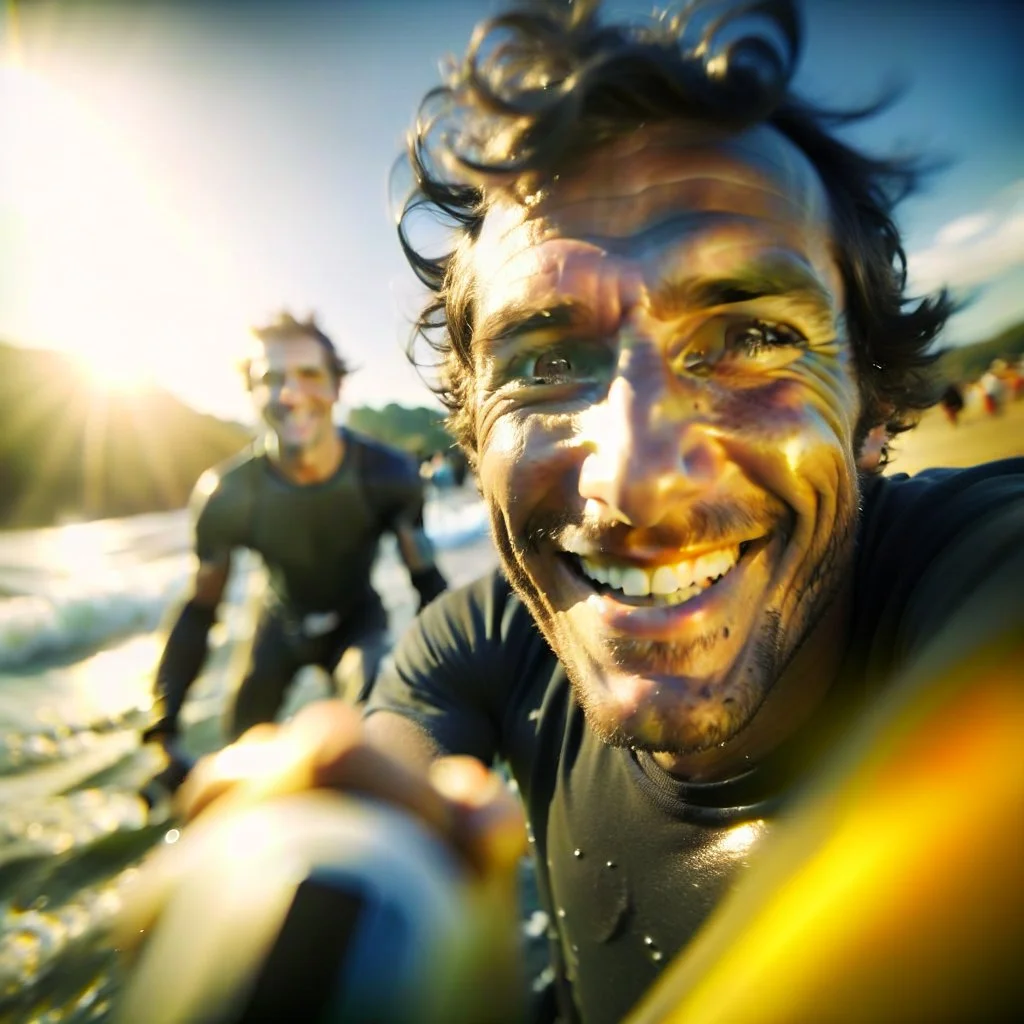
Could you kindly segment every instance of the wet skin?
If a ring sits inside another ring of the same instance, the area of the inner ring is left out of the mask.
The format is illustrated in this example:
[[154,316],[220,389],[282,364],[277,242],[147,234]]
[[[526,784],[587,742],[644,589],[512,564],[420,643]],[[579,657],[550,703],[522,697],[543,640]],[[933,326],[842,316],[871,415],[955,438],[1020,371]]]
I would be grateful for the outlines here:
[[775,746],[811,713],[835,670],[845,628],[844,583],[851,560],[858,491],[854,441],[860,402],[843,324],[843,285],[834,257],[827,199],[815,172],[795,147],[764,126],[733,137],[678,125],[643,128],[589,156],[582,170],[562,176],[525,201],[505,197],[493,205],[467,261],[474,301],[475,416],[479,478],[505,568],[565,667],[592,726],[608,741],[651,750],[668,769],[694,778],[724,775]]
[[332,419],[333,408],[339,397],[339,383],[327,363],[325,351],[316,340],[302,335],[291,338],[260,342],[250,365],[253,401],[258,414],[276,440],[276,452],[282,463],[324,463],[324,468],[333,471],[337,464],[339,443]]

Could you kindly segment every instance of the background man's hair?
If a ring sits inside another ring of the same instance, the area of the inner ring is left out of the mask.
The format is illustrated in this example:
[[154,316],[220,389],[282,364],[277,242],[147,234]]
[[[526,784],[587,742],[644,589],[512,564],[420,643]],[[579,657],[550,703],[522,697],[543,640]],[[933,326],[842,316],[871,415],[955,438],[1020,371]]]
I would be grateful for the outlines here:
[[[289,311],[282,311],[271,321],[265,325],[251,327],[250,332],[255,339],[264,343],[307,337],[317,342],[325,352],[327,365],[339,382],[351,371],[351,367],[340,354],[332,341],[317,324],[315,316],[311,314],[306,320],[298,320]],[[247,387],[251,388],[250,368],[252,360],[247,358],[241,362],[240,367]]]
[[[906,298],[906,256],[892,214],[895,205],[917,187],[926,168],[914,158],[874,158],[838,140],[834,130],[878,112],[886,100],[852,111],[827,111],[798,98],[789,90],[802,39],[794,0],[753,0],[725,5],[696,0],[675,16],[655,15],[645,23],[604,25],[597,16],[598,0],[533,0],[478,26],[463,61],[450,63],[443,85],[427,94],[408,142],[408,158],[414,181],[397,220],[400,242],[415,274],[433,293],[415,323],[408,354],[417,366],[437,372],[430,385],[449,411],[449,422],[460,442],[472,452],[476,442],[472,420],[474,297],[467,259],[491,200],[498,195],[526,197],[556,173],[571,173],[594,148],[643,124],[680,120],[706,122],[738,131],[761,122],[773,126],[805,153],[823,182],[831,204],[838,265],[846,288],[846,317],[863,405],[858,442],[871,427],[884,423],[891,435],[912,427],[918,412],[936,401],[931,344],[955,306],[945,290],[915,302]],[[417,246],[411,234],[423,213],[456,232],[455,245],[438,255]],[[420,355],[423,343],[435,354],[426,362]]]

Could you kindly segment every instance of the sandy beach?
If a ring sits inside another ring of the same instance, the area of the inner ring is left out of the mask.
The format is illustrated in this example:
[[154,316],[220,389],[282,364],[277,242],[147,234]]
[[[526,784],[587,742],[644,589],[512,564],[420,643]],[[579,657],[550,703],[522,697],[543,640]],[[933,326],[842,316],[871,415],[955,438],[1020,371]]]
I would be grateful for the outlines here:
[[1006,406],[1002,415],[988,416],[979,409],[968,407],[956,427],[952,426],[939,408],[928,410],[915,430],[895,438],[889,471],[913,474],[930,467],[965,467],[987,461],[1024,455],[1024,400],[1019,400]]

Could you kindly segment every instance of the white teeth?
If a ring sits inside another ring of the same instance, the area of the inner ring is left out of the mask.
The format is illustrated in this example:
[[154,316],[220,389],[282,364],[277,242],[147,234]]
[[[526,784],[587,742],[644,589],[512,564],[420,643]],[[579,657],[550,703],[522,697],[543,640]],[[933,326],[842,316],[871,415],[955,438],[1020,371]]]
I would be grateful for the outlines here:
[[650,593],[657,595],[666,595],[674,593],[679,587],[679,579],[675,570],[670,566],[664,565],[659,567],[651,574],[650,585]]
[[648,573],[639,567],[628,567],[623,571],[620,588],[626,596],[636,597],[649,595],[650,591],[650,578]]
[[739,546],[731,546],[671,565],[662,565],[649,570],[633,565],[617,565],[597,562],[585,557],[580,558],[582,569],[589,578],[631,597],[656,596],[677,604],[703,591],[712,582],[729,572],[739,559]]

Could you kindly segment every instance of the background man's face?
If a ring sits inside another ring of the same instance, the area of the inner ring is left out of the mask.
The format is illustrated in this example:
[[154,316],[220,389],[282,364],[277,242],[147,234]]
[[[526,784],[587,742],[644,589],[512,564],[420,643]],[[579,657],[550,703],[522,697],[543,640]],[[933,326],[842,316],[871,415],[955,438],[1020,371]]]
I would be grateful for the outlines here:
[[261,342],[250,366],[253,398],[258,414],[277,437],[282,450],[291,453],[299,453],[320,443],[332,429],[332,411],[339,394],[339,383],[328,364],[326,350],[315,340],[302,334],[287,339]]
[[644,128],[588,156],[584,169],[560,176],[525,204],[500,200],[488,214],[468,266],[475,286],[475,408],[480,480],[505,568],[567,670],[592,726],[609,741],[682,754],[728,741],[750,721],[789,660],[828,606],[850,564],[858,492],[852,440],[860,406],[849,349],[842,328],[843,288],[834,258],[825,190],[802,154],[772,129],[759,128],[735,137],[679,125]]

